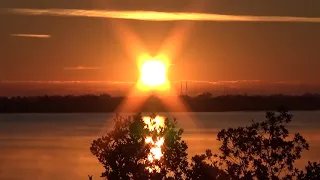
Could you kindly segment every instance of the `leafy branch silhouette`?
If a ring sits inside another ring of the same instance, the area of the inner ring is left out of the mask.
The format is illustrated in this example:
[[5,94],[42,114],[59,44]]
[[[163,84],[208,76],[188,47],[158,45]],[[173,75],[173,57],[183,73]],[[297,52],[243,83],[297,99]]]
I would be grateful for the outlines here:
[[[216,180],[252,180],[256,179],[263,180],[289,180],[293,179],[306,180],[317,180],[320,176],[320,163],[313,162],[309,162],[304,171],[300,170],[295,167],[296,160],[300,159],[303,151],[309,149],[309,145],[305,139],[298,133],[291,135],[286,126],[292,121],[292,115],[285,111],[279,111],[278,113],[272,112],[267,112],[265,121],[253,122],[250,126],[234,128],[223,129],[217,134],[217,139],[221,144],[218,154],[214,154],[208,149],[204,154],[196,155],[189,159],[187,151],[188,147],[185,141],[182,140],[183,129],[177,129],[177,121],[166,118],[164,122],[165,126],[160,131],[152,132],[144,128],[145,126],[142,115],[140,113],[136,115],[127,117],[122,117],[117,115],[114,119],[114,129],[103,136],[93,141],[90,150],[94,154],[106,170],[100,176],[110,180],[121,179],[126,180],[137,179],[141,180],[153,179],[158,180],[162,179],[179,180],[203,180],[211,179]],[[151,135],[152,139],[161,136],[165,139],[162,149],[163,153],[163,157],[159,160],[151,162],[147,160],[150,150],[150,146],[145,143],[144,138]],[[151,172],[146,168],[153,165],[159,166],[159,171]],[[155,117],[154,113],[151,117]]]

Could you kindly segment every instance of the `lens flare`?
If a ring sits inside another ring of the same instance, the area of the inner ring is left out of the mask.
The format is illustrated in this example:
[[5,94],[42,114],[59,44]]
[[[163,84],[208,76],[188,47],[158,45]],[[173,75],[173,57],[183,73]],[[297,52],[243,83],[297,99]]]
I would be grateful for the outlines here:
[[[163,153],[161,147],[163,146],[164,142],[164,137],[158,137],[154,140],[151,136],[147,136],[145,139],[145,143],[150,145],[150,153],[149,153],[147,158],[150,163],[153,163],[155,159],[156,160],[160,160],[163,156]],[[164,127],[164,118],[159,116],[157,116],[153,118],[149,117],[143,117],[143,120],[145,124],[144,128],[147,129],[149,129],[150,132],[155,132],[160,133],[161,131]],[[151,174],[153,171],[160,172],[160,167],[156,165],[152,165],[154,166],[148,167],[147,168]]]

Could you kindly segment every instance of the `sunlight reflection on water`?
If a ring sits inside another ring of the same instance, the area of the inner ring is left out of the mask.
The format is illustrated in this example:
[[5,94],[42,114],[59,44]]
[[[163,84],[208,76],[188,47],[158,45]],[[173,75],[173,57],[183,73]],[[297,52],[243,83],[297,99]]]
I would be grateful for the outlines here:
[[[0,114],[0,179],[22,179],[26,180],[43,179],[49,180],[86,179],[88,174],[94,175],[93,178],[97,180],[103,170],[100,164],[90,152],[89,148],[93,140],[112,127],[111,120],[114,114]],[[199,153],[203,153],[206,148],[211,148],[216,153],[219,144],[216,140],[216,135],[221,128],[234,127],[242,125],[250,124],[252,119],[260,119],[264,118],[264,112],[229,112],[225,113],[188,113],[189,116],[196,120],[196,127],[191,123],[182,119],[187,113],[176,113],[172,114],[160,113],[161,115],[170,117],[174,116],[178,119],[179,126],[185,130],[183,138],[188,143],[189,147],[188,154],[193,155]],[[303,153],[303,159],[298,162],[300,166],[306,163],[307,160],[320,160],[320,121],[319,122],[320,112],[293,112],[294,116],[293,121],[289,129],[290,131],[299,132],[307,139],[311,146],[310,151]]]

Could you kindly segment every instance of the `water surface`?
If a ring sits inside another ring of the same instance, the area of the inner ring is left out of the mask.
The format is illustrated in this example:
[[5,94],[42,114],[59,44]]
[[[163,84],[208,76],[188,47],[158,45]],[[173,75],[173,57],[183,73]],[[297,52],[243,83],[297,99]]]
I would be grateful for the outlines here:
[[[108,113],[103,114],[0,114],[0,179],[11,180],[37,180],[52,180],[87,179],[88,174],[93,175],[95,180],[99,177],[103,171],[102,167],[96,159],[90,152],[89,148],[92,141],[100,136],[112,127],[112,117],[116,114]],[[236,127],[250,124],[252,120],[263,120],[266,112],[224,112],[218,113],[159,113],[170,118],[176,117],[180,127],[184,129],[183,139],[187,141],[189,147],[188,154],[193,155],[199,153],[203,153],[205,149],[210,148],[216,152],[219,144],[216,140],[216,134],[223,128]],[[320,161],[320,141],[320,111],[300,112],[292,112],[294,116],[292,123],[290,123],[289,130],[293,132],[299,132],[307,139],[311,146],[311,149],[303,154],[303,159],[298,162],[298,166],[302,167],[308,160],[316,161]]]

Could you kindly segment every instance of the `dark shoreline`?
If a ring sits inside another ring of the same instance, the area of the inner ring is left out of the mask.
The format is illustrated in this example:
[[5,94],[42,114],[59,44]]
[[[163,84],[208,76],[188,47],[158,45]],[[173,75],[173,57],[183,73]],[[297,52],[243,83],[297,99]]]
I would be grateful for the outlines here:
[[[195,97],[184,96],[174,97],[158,97],[152,96],[147,98],[139,97],[135,97],[129,98],[130,102],[131,102],[127,108],[119,111],[118,107],[128,98],[125,97],[112,97],[108,95],[57,96],[44,96],[22,97],[0,97],[0,113],[89,113],[128,112],[128,113],[135,112],[233,112],[242,111],[246,112],[267,111],[272,111],[282,109],[293,111],[315,111],[320,110],[320,95],[314,94],[308,94],[296,96],[286,95],[253,96],[241,95],[229,95],[213,97],[209,92]],[[163,101],[169,102],[169,105],[176,106],[172,103],[178,99],[187,109],[171,109],[166,106]],[[143,98],[145,103],[141,103]],[[138,103],[142,106],[137,107]]]

